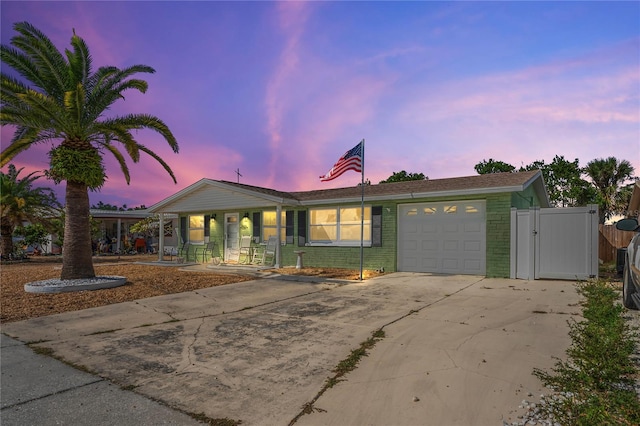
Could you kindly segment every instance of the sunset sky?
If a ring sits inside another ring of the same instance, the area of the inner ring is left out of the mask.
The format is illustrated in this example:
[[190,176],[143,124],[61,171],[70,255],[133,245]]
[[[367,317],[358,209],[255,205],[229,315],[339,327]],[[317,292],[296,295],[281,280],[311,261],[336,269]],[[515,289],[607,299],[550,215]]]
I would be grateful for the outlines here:
[[[138,74],[150,83],[147,94],[129,93],[109,114],[150,113],[164,120],[177,138],[181,151],[175,155],[159,135],[142,130],[136,138],[166,160],[177,176],[177,185],[156,161],[145,155],[137,165],[128,160],[132,183],[127,186],[118,165],[107,155],[107,182],[100,192],[90,194],[91,202],[150,206],[203,178],[237,181],[235,170],[240,169],[242,183],[288,191],[309,190],[357,185],[361,176],[351,171],[326,184],[319,180],[343,153],[365,138],[365,177],[375,184],[399,170],[424,174],[431,179],[475,175],[474,164],[490,158],[521,166],[540,159],[548,163],[558,154],[570,161],[578,158],[581,166],[594,159],[612,156],[630,161],[640,176],[640,2],[218,2],[208,1],[70,2],[18,2],[1,0],[1,44],[9,44],[15,22],[28,21],[48,35],[60,50],[68,48],[73,29],[88,43],[96,70],[100,65],[129,66],[141,63],[155,68],[156,74]],[[47,168],[50,144],[42,144],[16,157],[12,163],[28,172]],[[0,137],[3,150],[14,129],[4,126]],[[62,186],[56,188],[60,201],[64,201]],[[41,185],[55,186],[42,178]]]

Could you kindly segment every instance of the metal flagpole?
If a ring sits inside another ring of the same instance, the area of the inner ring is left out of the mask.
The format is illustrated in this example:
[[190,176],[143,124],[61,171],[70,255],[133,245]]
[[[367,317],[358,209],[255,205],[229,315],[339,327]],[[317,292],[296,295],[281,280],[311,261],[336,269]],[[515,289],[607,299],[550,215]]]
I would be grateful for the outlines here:
[[362,145],[362,150],[361,183],[361,230],[360,253],[360,281],[364,280],[363,279],[363,257],[364,249],[363,251],[364,227],[364,189],[365,151],[365,140],[363,139],[361,143]]

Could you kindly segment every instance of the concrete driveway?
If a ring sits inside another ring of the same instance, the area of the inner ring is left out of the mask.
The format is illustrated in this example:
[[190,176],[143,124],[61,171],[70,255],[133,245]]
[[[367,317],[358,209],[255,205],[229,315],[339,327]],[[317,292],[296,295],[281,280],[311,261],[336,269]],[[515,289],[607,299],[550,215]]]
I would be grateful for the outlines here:
[[[245,425],[494,425],[515,421],[522,399],[536,399],[543,390],[531,370],[553,366],[553,356],[562,356],[569,343],[567,321],[570,315],[579,313],[578,298],[572,282],[493,279],[474,276],[441,276],[425,274],[394,273],[359,283],[293,281],[284,277],[265,279],[152,298],[2,325],[3,334],[53,350],[54,355],[137,393],[190,413],[201,413],[210,418],[239,420]],[[385,335],[351,373],[336,385],[321,393],[327,378],[335,376],[333,369],[376,330],[383,328]]]

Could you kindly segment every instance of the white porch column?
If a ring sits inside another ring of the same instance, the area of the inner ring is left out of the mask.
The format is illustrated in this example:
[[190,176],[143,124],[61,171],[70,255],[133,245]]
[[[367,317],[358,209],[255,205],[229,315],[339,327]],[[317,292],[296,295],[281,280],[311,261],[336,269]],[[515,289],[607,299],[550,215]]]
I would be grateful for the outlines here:
[[279,270],[281,262],[281,216],[282,208],[281,204],[277,204],[276,209],[276,233],[278,242],[276,246],[275,257],[274,267]]
[[158,250],[158,261],[163,261],[164,259],[164,216],[163,212],[158,214],[159,218],[159,229]]

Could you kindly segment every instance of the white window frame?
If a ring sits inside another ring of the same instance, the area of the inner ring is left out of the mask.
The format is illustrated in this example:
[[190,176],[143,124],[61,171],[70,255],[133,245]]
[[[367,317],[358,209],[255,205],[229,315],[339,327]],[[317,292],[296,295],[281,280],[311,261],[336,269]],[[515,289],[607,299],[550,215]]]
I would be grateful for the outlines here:
[[[309,216],[308,233],[310,246],[329,246],[360,247],[360,220],[356,223],[351,223],[347,220],[343,220],[342,216],[346,214],[346,210],[356,209],[360,212],[361,206],[355,206],[350,205],[346,206],[324,207],[313,208],[309,209]],[[364,205],[365,215],[364,225],[363,246],[370,247],[372,234],[372,209],[370,205]],[[330,222],[325,224],[319,223],[314,223],[314,212],[319,212],[326,211],[330,214],[335,214],[335,222]],[[335,233],[335,239],[332,238],[324,240],[318,239],[314,241],[314,228],[318,228],[325,227],[331,235]],[[358,231],[358,238],[347,240],[342,238],[341,234],[346,226],[356,226]]]
[[[268,240],[268,236],[265,230],[271,230],[274,232],[269,232],[269,235],[276,235],[277,231],[277,210],[267,210],[262,212],[262,224],[261,222],[262,230],[262,242],[266,242]],[[286,241],[286,211],[282,210],[281,213],[281,230],[280,241],[283,245]],[[273,225],[266,225],[266,220],[265,216],[268,214],[273,214]]]
[[[192,244],[205,244],[205,214],[199,215],[188,215],[188,241]],[[191,225],[197,220],[201,222],[202,226],[195,226]],[[193,238],[199,236],[200,233],[202,238]]]

